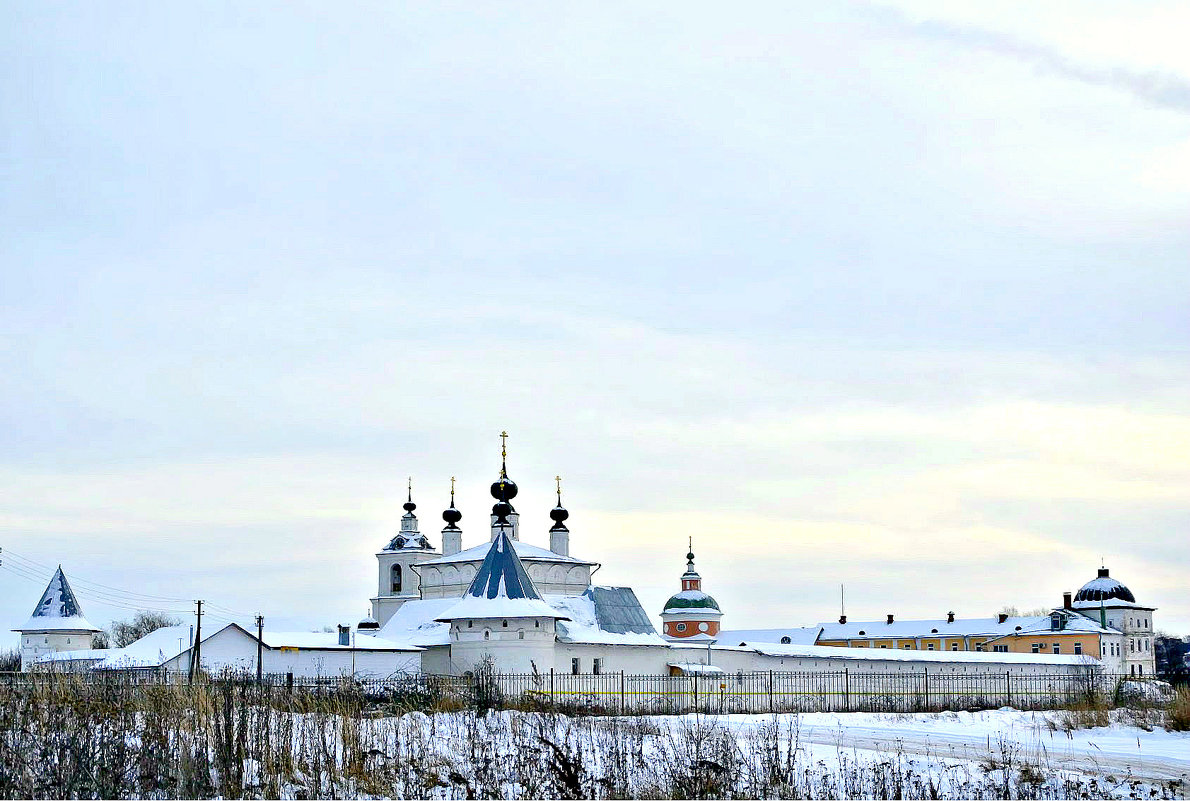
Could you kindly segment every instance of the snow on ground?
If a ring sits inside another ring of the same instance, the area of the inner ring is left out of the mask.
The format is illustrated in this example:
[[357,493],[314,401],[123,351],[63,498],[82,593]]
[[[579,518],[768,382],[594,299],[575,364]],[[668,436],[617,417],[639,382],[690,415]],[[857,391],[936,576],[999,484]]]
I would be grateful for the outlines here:
[[[898,753],[932,757],[946,761],[990,762],[1000,758],[1010,750],[1016,759],[1093,776],[1131,777],[1147,781],[1183,781],[1190,790],[1190,733],[1145,729],[1118,723],[1105,727],[1064,731],[1058,712],[1029,712],[1006,708],[992,711],[903,714],[860,713],[807,713],[777,717],[788,719],[797,726],[799,740],[817,757],[839,751],[883,754]],[[770,716],[752,715],[731,715],[718,718],[741,738],[751,737]]]

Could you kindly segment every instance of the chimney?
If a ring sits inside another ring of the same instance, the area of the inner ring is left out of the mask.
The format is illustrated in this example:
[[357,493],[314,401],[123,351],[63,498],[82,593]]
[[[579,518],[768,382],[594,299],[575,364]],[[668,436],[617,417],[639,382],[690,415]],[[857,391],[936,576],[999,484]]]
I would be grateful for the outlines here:
[[343,625],[339,624],[338,627],[338,644],[341,646],[350,646],[350,626]]
[[1001,624],[1005,623],[1008,617],[1008,613],[998,613],[998,623]]
[[891,625],[894,621],[894,616],[892,613],[888,613],[886,623]]
[[947,623],[952,625],[955,621],[955,614],[952,610],[947,613]]
[[1072,592],[1063,592],[1063,608],[1068,610],[1072,608]]
[[839,617],[839,624],[846,624],[847,622],[847,616],[844,614]]

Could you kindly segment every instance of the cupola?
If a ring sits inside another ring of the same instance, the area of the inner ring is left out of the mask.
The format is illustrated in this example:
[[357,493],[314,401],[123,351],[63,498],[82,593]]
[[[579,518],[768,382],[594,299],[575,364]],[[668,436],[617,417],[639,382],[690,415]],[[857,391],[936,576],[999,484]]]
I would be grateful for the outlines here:
[[681,578],[681,591],[669,598],[662,611],[663,635],[668,639],[679,641],[713,641],[719,632],[722,613],[715,599],[702,590],[701,577],[694,567],[694,557],[691,540],[687,556],[687,567]]

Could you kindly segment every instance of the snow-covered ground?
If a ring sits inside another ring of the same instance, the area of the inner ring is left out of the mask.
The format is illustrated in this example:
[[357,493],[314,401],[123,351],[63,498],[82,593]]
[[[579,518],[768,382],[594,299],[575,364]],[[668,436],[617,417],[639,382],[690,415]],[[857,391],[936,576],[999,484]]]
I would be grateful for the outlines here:
[[[852,713],[806,713],[788,717],[797,730],[799,741],[813,760],[834,760],[840,751],[866,757],[899,753],[954,763],[970,762],[991,765],[1011,754],[1015,761],[1119,780],[1134,778],[1149,782],[1185,782],[1184,788],[1190,792],[1190,734],[1155,728],[1151,731],[1118,722],[1106,727],[1065,731],[1061,712],[1026,712],[1008,708],[993,711],[908,714]],[[758,726],[767,721],[767,716],[735,715],[717,719],[743,739],[757,736]]]

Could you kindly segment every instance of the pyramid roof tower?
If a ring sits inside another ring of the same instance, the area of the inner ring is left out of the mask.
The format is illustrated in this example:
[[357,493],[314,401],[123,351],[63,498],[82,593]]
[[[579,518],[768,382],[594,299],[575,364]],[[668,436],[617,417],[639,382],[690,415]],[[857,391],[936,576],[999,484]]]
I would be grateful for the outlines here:
[[560,613],[543,600],[526,571],[509,538],[506,524],[492,542],[486,556],[469,588],[461,600],[436,619],[439,623],[463,618],[480,619],[528,617],[547,617],[563,620],[571,619]]
[[59,565],[31,616],[24,626],[12,630],[24,633],[39,632],[97,632],[101,630],[85,619],[81,607],[62,570]]

